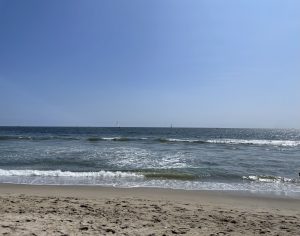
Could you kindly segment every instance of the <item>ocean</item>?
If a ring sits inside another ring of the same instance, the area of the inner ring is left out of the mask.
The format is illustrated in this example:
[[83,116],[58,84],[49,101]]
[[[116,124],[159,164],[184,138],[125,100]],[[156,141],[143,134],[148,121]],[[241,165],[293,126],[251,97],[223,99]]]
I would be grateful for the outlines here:
[[46,185],[95,185],[121,187],[150,187],[192,190],[238,190],[256,192],[267,192],[288,195],[300,195],[300,130],[292,129],[236,129],[202,128],[104,128],[82,127],[75,128],[69,127],[0,127],[0,183],[8,183]]

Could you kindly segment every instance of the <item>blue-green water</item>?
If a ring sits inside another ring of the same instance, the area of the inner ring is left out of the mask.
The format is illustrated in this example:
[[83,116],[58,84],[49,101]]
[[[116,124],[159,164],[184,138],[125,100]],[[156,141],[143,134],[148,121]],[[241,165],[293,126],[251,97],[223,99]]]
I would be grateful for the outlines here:
[[300,169],[300,130],[254,129],[157,128],[92,128],[30,127],[0,127],[0,182],[6,183],[49,184],[64,184],[107,185],[122,187],[158,187],[162,188],[230,190],[271,191],[281,193],[300,193],[299,173]]

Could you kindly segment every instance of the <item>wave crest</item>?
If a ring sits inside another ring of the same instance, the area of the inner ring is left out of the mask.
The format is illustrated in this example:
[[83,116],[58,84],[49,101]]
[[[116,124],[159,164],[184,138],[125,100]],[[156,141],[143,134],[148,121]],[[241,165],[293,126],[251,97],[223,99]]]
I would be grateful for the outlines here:
[[274,176],[260,175],[252,175],[250,176],[244,176],[242,177],[243,179],[258,182],[276,183],[285,182],[287,182],[294,183],[298,181],[295,179],[278,176]]
[[163,143],[174,142],[194,143],[203,144],[223,144],[238,145],[242,144],[243,145],[270,145],[274,146],[293,147],[300,146],[300,141],[292,140],[256,140],[236,139],[211,139],[207,140],[193,139],[186,139],[166,138],[161,138],[156,140]]
[[161,138],[156,140],[163,143],[174,142],[178,142],[193,143],[206,143],[206,141],[194,139],[184,139],[168,138]]
[[300,145],[300,141],[290,140],[253,140],[235,139],[214,139],[210,140],[207,140],[208,143],[223,144],[237,144],[256,145],[267,145],[282,146],[286,146],[293,147],[298,146]]
[[73,172],[69,171],[53,170],[46,171],[38,170],[8,170],[0,169],[0,176],[21,176],[26,177],[30,176],[45,177],[88,177],[109,178],[141,178],[145,177],[143,175],[130,172],[114,171],[116,172],[110,171],[106,171],[102,170],[97,172]]
[[136,138],[120,137],[90,137],[88,138],[87,139],[87,140],[92,142],[95,141],[93,142],[100,141],[127,141],[140,140],[144,140],[148,138]]
[[176,138],[160,138],[138,137],[124,137],[120,136],[114,137],[103,137],[93,136],[89,137],[63,136],[34,136],[12,135],[0,135],[0,141],[35,141],[58,140],[62,140],[66,141],[79,140],[84,139],[90,142],[107,141],[124,141],[122,142],[131,141],[151,141],[163,143],[177,143],[200,144],[212,144],[235,145],[261,145],[287,147],[295,147],[300,146],[300,140],[273,140],[261,139],[263,140],[255,139],[232,139],[222,138],[210,139]]

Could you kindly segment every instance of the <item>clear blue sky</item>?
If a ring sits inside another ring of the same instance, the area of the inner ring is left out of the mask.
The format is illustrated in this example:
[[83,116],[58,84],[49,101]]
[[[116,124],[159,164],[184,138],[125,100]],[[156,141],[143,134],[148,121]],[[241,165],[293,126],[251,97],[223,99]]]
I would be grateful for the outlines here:
[[300,128],[300,0],[180,0],[118,0],[64,0],[32,1],[0,0],[0,125],[11,125],[114,126],[117,120],[123,126],[169,126],[206,127],[281,127]]

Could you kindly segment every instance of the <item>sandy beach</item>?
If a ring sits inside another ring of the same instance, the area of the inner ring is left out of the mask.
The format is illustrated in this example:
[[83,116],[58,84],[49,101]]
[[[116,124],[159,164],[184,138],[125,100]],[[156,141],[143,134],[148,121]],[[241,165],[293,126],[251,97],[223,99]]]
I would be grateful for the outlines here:
[[0,213],[0,234],[5,235],[175,235],[179,234],[194,235],[300,235],[300,199],[265,195],[257,195],[246,193],[207,191],[193,191],[147,188],[124,189],[108,187],[68,186],[37,186],[0,184],[0,200],[1,204]]

